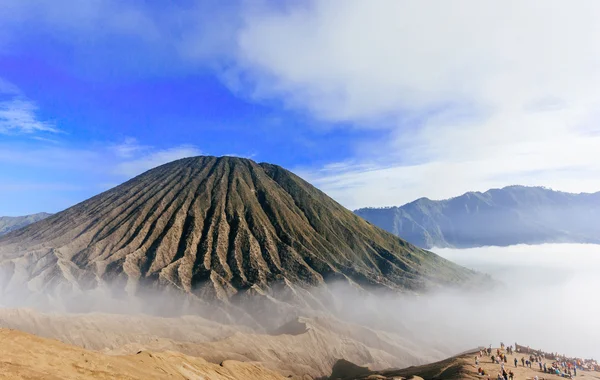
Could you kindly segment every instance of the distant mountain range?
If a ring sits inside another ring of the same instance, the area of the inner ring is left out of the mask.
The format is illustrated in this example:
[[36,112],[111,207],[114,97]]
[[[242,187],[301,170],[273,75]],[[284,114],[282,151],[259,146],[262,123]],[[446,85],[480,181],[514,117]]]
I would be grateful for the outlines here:
[[51,214],[47,213],[37,213],[37,214],[15,217],[0,217],[0,236],[21,228],[51,216]]
[[504,246],[516,244],[533,244],[557,242],[600,243],[600,192],[575,194],[556,191],[542,187],[509,186],[501,189],[494,189],[484,192],[471,192],[447,200],[435,201],[423,198],[399,207],[358,209],[354,212],[371,223],[423,248],[442,247],[452,247],[461,248],[485,246]]

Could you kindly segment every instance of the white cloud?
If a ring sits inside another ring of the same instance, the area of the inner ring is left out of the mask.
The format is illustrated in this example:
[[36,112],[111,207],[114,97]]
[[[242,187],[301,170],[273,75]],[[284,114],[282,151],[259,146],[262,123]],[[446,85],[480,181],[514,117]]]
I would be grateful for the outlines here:
[[312,175],[319,185],[347,206],[397,204],[420,196],[447,197],[469,190],[519,183],[544,185],[567,190],[599,190],[600,152],[600,116],[597,110],[600,103],[600,48],[596,36],[600,35],[600,2],[522,1],[484,2],[467,0],[454,2],[376,0],[369,2],[350,0],[339,3],[317,1],[283,9],[254,8],[246,14],[245,27],[240,31],[236,78],[230,82],[234,89],[256,99],[278,99],[287,107],[305,112],[325,121],[347,122],[354,128],[379,128],[383,137],[380,141],[357,144],[354,161],[360,168],[328,169]]
[[19,88],[4,79],[0,78],[0,134],[13,134],[20,133],[31,134],[39,132],[43,132],[58,133],[59,131],[52,122],[40,120],[36,114],[38,108],[36,104],[26,98]]
[[10,100],[0,102],[0,134],[19,133],[24,133],[31,134],[37,132],[49,132],[56,133],[60,131],[52,123],[39,120],[36,116],[37,107],[33,102],[26,100],[15,98]]
[[142,145],[139,143],[137,139],[131,137],[127,137],[123,142],[111,145],[111,149],[115,155],[121,158],[130,158],[141,152],[151,149],[151,147]]
[[[86,34],[97,38],[112,34],[124,36],[134,36],[151,42],[161,36],[148,12],[143,8],[113,0],[99,0],[83,2],[74,2],[63,0],[57,0],[50,3],[33,0],[4,0],[0,6],[0,18],[5,28],[12,31],[19,26],[26,25],[34,21],[36,28],[45,28],[52,33],[52,37],[68,40],[70,42],[81,42],[70,33]],[[15,37],[14,33],[5,38]],[[97,41],[85,41],[92,44]]]
[[508,145],[501,150],[475,156],[471,160],[467,157],[460,160],[435,160],[425,163],[410,165],[403,165],[392,163],[386,165],[375,163],[370,165],[356,161],[338,164],[320,169],[298,168],[296,172],[349,208],[390,206],[403,204],[421,197],[428,197],[432,199],[443,199],[470,191],[485,191],[491,188],[497,188],[512,184],[519,184],[531,186],[547,186],[557,190],[572,192],[595,192],[600,190],[600,168],[597,164],[600,159],[598,148],[600,144],[600,136],[582,137],[564,137],[563,141],[518,143]]
[[238,61],[242,70],[246,71],[258,94],[269,96],[289,95],[291,105],[304,108],[325,119],[350,120],[377,118],[388,115],[400,116],[407,111],[428,111],[432,108],[465,102],[487,107],[501,105],[516,109],[552,98],[561,99],[575,95],[596,95],[588,80],[599,80],[588,75],[598,73],[597,61],[600,57],[595,37],[600,31],[596,18],[600,11],[600,5],[591,1],[572,4],[557,1],[524,3],[519,1],[488,3],[470,0],[440,4],[430,1],[414,3],[385,0],[367,2],[352,0],[340,4],[316,1],[286,11],[261,9],[248,14],[245,28],[240,32]]

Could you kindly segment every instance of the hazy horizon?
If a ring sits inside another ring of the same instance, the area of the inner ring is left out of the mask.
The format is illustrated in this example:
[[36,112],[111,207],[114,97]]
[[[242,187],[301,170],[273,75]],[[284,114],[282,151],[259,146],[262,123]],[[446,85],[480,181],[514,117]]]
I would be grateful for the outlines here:
[[[307,309],[295,306],[272,316],[263,327],[273,331],[297,316],[331,315],[346,322],[400,334],[410,342],[420,342],[423,349],[439,350],[449,356],[480,346],[518,343],[546,351],[586,358],[600,358],[597,343],[600,339],[596,318],[600,305],[594,304],[600,288],[600,245],[582,244],[543,244],[461,249],[432,249],[436,253],[460,265],[492,276],[491,282],[473,290],[457,289],[441,289],[415,296],[373,291],[367,294],[357,293],[355,288],[343,283],[331,283],[325,288],[314,288],[311,292],[316,299],[336,300],[325,309]],[[5,297],[1,308],[26,307],[57,315],[77,313],[109,313],[174,317],[186,315],[217,316],[208,303],[194,305],[171,294],[144,289],[140,298],[113,298],[113,294],[120,293],[107,284],[100,289],[89,292],[54,294],[48,299],[41,293],[20,293],[13,285],[12,301]],[[235,308],[239,321],[245,320],[244,313],[256,314],[255,303],[251,297]],[[162,304],[169,304],[170,311],[165,314]],[[277,299],[277,290],[271,295]]]
[[463,266],[490,274],[506,284],[506,288],[488,299],[481,299],[481,309],[467,302],[469,310],[449,309],[447,316],[468,318],[467,326],[489,326],[485,331],[492,344],[498,345],[501,340],[506,344],[520,343],[549,352],[557,352],[575,356],[600,358],[598,344],[600,337],[596,317],[600,311],[600,305],[595,302],[600,291],[600,245],[586,244],[543,244],[539,245],[520,245],[505,247],[487,247],[463,249],[435,248],[434,252]]

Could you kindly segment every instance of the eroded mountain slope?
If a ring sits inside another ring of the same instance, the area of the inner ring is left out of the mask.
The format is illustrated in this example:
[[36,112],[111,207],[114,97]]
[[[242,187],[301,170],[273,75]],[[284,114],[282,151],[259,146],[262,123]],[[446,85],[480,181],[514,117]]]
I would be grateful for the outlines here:
[[30,292],[78,291],[106,286],[132,294],[139,292],[141,284],[146,288],[177,289],[198,298],[227,300],[249,289],[259,293],[269,290],[273,284],[308,287],[334,280],[341,280],[366,288],[373,286],[399,290],[421,290],[430,286],[462,283],[472,277],[472,273],[429,252],[417,248],[361,219],[294,174],[278,166],[229,157],[195,157],[170,163],[149,171],[117,187],[45,220],[0,238],[0,261],[4,291],[21,289],[25,282]]

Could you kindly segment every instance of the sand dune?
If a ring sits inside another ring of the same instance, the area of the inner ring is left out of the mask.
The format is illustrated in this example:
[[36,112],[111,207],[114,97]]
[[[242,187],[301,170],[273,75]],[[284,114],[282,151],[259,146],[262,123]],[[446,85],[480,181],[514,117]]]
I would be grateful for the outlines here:
[[149,379],[224,380],[283,380],[283,376],[253,363],[243,363],[232,361],[226,361],[220,364],[209,363],[201,358],[194,358],[178,353],[170,352],[154,353],[146,352],[125,356],[111,356],[69,345],[53,340],[45,339],[14,330],[0,329],[0,379],[46,379],[51,380],[110,379],[145,380]]
[[248,327],[222,324],[195,317],[162,318],[139,315],[87,314],[46,314],[27,309],[0,309],[0,327],[16,329],[110,355],[127,355],[146,350],[154,352],[174,351],[196,357],[201,357],[212,363],[220,363],[226,360],[259,363],[284,375],[300,378],[306,374],[315,377],[329,375],[334,364],[341,358],[376,369],[396,368],[436,361],[448,356],[448,352],[432,349],[408,339],[400,334],[377,330],[327,317],[299,318],[270,333],[259,333],[251,331]]
[[[255,362],[231,360],[214,363],[199,357],[194,357],[171,351],[156,352],[141,350],[129,355],[110,355],[63,343],[56,340],[43,338],[15,330],[1,328],[0,333],[0,379],[47,379],[51,380],[104,379],[144,380],[149,379],[224,380],[282,380],[290,377]],[[351,361],[341,360],[336,362],[332,374],[331,366],[326,377],[322,375],[321,379],[352,380],[378,379],[383,380],[399,380],[403,379],[422,380],[444,379],[448,380],[471,379],[482,379],[476,374],[477,368],[474,362],[475,352],[428,364],[397,370],[382,370],[378,371],[355,365]],[[542,379],[552,379],[558,377],[538,371],[535,367],[531,369],[519,365],[517,369],[511,364],[514,356],[509,355],[507,368],[514,371],[517,379],[534,379],[535,375]],[[258,349],[247,341],[240,340],[237,332],[234,337],[237,343],[245,346],[247,351],[256,351],[260,357],[267,349],[261,340],[255,342]],[[478,364],[494,379],[501,367],[484,356]],[[579,371],[576,379],[585,380],[600,380],[600,373],[591,371]],[[292,334],[282,334],[282,343],[294,343]],[[292,377],[306,380],[313,377],[305,375]],[[321,352],[312,352],[313,356],[318,357]],[[296,361],[303,362],[302,357],[298,357]],[[339,348],[326,346],[334,351]],[[515,356],[520,359],[520,353]]]

